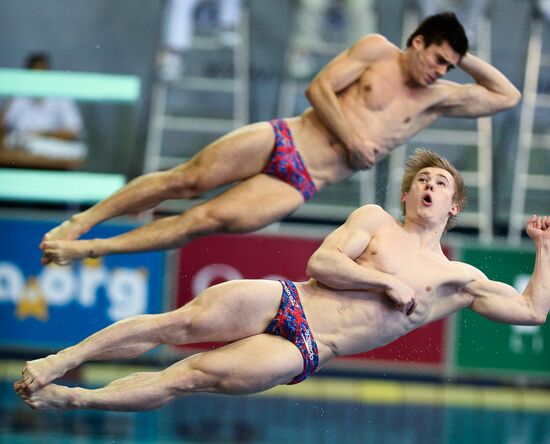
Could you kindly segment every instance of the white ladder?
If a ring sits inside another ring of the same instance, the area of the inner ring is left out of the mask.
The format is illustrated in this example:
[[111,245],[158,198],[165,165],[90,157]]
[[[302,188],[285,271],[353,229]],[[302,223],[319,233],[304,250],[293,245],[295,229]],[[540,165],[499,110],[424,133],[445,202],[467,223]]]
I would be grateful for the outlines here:
[[517,151],[514,172],[508,238],[508,242],[513,245],[519,245],[524,225],[529,214],[526,214],[526,195],[529,190],[550,190],[550,167],[547,168],[548,174],[537,174],[529,173],[529,169],[532,159],[533,149],[550,149],[550,134],[535,134],[535,119],[537,110],[550,109],[550,94],[543,94],[538,92],[540,71],[544,68],[550,68],[550,54],[543,54],[543,23],[541,19],[534,18],[532,24],[525,73],[523,96],[520,117]]
[[[157,78],[152,91],[152,99],[144,163],[144,173],[170,168],[187,160],[194,153],[189,153],[189,147],[184,146],[187,142],[187,136],[199,134],[205,135],[209,142],[219,136],[248,123],[249,83],[249,33],[248,8],[243,6],[240,22],[234,41],[229,44],[221,39],[221,31],[207,36],[194,35],[190,51],[210,54],[209,61],[222,51],[232,51],[232,76],[222,78],[215,76],[197,76],[184,72],[179,80],[167,81]],[[200,117],[189,115],[180,115],[169,111],[170,96],[182,92],[204,93],[206,98],[201,100],[201,105],[209,101],[214,109],[217,105],[211,94],[229,95],[233,98],[231,115],[220,117]],[[167,153],[164,140],[168,131],[177,132],[181,139],[181,144],[187,151]],[[196,152],[203,146],[197,146]]]
[[[424,147],[438,152],[442,146],[471,147],[477,147],[476,160],[476,169],[469,171],[460,171],[471,196],[472,188],[477,191],[478,207],[477,211],[464,211],[458,216],[459,224],[466,227],[477,229],[479,240],[486,245],[493,240],[493,230],[492,221],[493,217],[492,202],[493,198],[492,187],[492,127],[490,117],[477,118],[476,129],[426,128],[414,137],[405,145],[394,150],[390,157],[388,184],[386,199],[386,208],[394,217],[398,217],[402,214],[401,205],[401,193],[400,188],[407,157],[418,147]],[[491,25],[489,19],[483,16],[478,19],[478,55],[486,61],[490,62],[491,42]],[[407,11],[404,16],[403,35],[403,42],[412,33],[418,21],[413,12]]]

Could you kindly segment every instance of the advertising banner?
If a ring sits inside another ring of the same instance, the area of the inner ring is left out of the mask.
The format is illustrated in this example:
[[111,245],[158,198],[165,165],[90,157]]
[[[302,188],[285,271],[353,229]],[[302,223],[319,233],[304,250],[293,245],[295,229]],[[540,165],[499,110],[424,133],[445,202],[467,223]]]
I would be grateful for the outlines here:
[[[164,268],[164,253],[146,253],[126,255],[115,255],[104,258],[75,261],[71,266],[41,265],[41,253],[38,246],[44,234],[58,223],[23,219],[0,218],[0,345],[40,348],[57,348],[73,344],[100,329],[116,321],[129,316],[146,313],[158,313],[162,308],[162,288]],[[85,234],[85,238],[110,237],[133,228],[129,226],[100,226]]]
[[[534,326],[517,326],[493,322],[469,310],[463,310],[458,316],[456,342],[456,363],[459,370],[473,370],[493,373],[497,371],[522,374],[535,373],[550,375],[550,325]],[[500,250],[491,250],[476,248],[465,248],[463,252],[463,261],[474,265],[486,274],[488,278],[510,284],[522,293],[530,278],[535,258],[534,251]]]
[[[322,240],[275,235],[218,235],[195,240],[180,249],[179,280],[179,288],[175,306],[182,306],[208,287],[224,281],[236,279],[288,279],[296,281],[308,280],[305,273],[307,262],[312,254],[321,244]],[[382,360],[394,363],[421,362],[432,364],[442,364],[444,360],[444,321],[439,321],[412,332],[404,337],[382,348],[366,354],[356,355],[351,359],[366,360]]]

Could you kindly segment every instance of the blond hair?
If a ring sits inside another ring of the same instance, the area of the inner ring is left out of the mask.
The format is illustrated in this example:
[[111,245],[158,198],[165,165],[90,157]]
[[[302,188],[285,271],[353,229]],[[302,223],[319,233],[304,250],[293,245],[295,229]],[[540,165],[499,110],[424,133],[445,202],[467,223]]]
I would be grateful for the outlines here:
[[[461,211],[466,207],[467,199],[466,195],[467,191],[462,177],[456,168],[447,159],[432,151],[425,149],[419,148],[408,158],[404,174],[401,185],[401,194],[409,192],[414,178],[422,169],[430,167],[440,168],[445,170],[451,174],[454,180],[455,186],[453,197],[453,203],[457,203]],[[456,216],[449,216],[445,229],[447,230],[453,228],[456,224]],[[406,215],[405,203],[402,203],[402,207],[403,215]]]

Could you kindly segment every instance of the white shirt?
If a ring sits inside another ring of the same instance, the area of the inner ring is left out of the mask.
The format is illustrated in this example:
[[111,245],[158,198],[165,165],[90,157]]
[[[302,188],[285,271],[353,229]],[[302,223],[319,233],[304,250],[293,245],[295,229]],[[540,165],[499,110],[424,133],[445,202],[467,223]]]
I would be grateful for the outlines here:
[[40,132],[66,130],[78,133],[82,131],[83,127],[82,118],[79,110],[74,101],[68,99],[52,98],[37,99],[28,97],[17,97],[10,102],[7,108],[4,118],[5,125],[9,131],[27,131],[31,132],[35,131]]

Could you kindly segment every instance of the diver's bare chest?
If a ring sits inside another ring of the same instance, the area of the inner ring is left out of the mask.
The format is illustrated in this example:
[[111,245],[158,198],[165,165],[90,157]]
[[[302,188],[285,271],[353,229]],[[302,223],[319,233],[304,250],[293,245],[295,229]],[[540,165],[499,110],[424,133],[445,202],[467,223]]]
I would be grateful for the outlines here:
[[451,262],[430,252],[420,251],[412,247],[407,248],[406,241],[398,236],[382,239],[374,238],[368,248],[361,256],[358,262],[364,265],[394,276],[415,290],[421,292],[432,292],[456,279],[456,273]]
[[356,86],[356,96],[367,110],[372,112],[372,117],[384,120],[385,125],[389,125],[398,129],[403,129],[414,126],[415,122],[424,112],[430,105],[429,103],[430,99],[426,94],[422,93],[414,92],[409,88],[401,84],[402,80],[397,78],[394,73],[386,73],[382,71],[373,73],[367,72],[360,78]]

